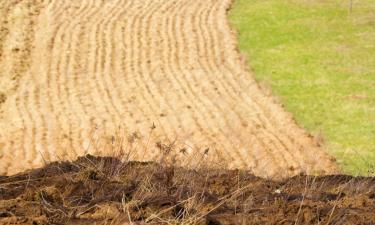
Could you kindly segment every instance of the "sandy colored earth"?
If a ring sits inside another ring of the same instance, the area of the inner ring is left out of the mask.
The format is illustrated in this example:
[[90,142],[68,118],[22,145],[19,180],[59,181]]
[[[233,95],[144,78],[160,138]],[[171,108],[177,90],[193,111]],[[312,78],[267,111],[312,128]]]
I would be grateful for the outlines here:
[[251,73],[246,70],[245,63],[238,51],[235,35],[231,30],[227,18],[227,13],[232,0],[0,0],[0,99],[1,103],[0,134],[0,174],[12,174],[28,169],[42,166],[45,162],[73,158],[88,153],[98,155],[113,155],[114,151],[124,153],[133,160],[153,160],[174,163],[185,166],[195,166],[203,164],[213,167],[248,169],[260,176],[287,176],[302,173],[333,173],[337,171],[334,161],[306,131],[297,126],[293,119],[267,91],[256,83]]

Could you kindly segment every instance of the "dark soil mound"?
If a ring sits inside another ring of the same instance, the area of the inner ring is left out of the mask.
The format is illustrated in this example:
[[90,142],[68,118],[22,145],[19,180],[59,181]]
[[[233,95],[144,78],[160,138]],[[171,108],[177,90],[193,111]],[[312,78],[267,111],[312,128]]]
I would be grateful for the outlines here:
[[256,177],[244,171],[204,170],[195,171],[178,168],[169,168],[153,163],[128,162],[124,163],[115,158],[85,156],[74,162],[66,162],[52,163],[43,168],[9,177],[0,177],[0,224],[140,224],[144,223],[165,224],[306,224],[375,224],[375,178],[370,178],[343,176],[332,176],[316,177],[303,175],[282,181],[271,181]]

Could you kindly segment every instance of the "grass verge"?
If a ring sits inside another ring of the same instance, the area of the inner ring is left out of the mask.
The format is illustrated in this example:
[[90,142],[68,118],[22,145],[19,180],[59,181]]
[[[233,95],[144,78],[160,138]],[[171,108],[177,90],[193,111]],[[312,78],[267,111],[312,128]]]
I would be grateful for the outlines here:
[[275,0],[236,0],[230,13],[231,23],[238,32],[240,49],[249,56],[249,62],[257,80],[270,86],[276,95],[280,97],[287,110],[293,113],[298,123],[317,136],[323,137],[329,152],[336,157],[344,172],[356,175],[360,174],[365,175],[374,169],[375,161],[375,4],[374,0],[348,1],[330,0],[326,1],[288,0],[283,1]]

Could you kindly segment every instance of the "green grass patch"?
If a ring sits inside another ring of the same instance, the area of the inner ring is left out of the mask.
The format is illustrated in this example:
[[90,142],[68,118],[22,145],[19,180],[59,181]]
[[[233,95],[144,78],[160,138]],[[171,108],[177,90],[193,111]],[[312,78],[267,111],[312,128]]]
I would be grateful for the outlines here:
[[279,96],[288,111],[293,113],[298,123],[307,129],[313,134],[324,137],[327,149],[332,155],[336,157],[344,172],[356,175],[366,175],[374,169],[375,161],[375,0],[353,0],[352,10],[350,10],[350,0],[310,0],[236,0],[230,13],[231,23],[238,32],[240,49],[249,56],[249,63],[257,80],[271,86],[274,93]]

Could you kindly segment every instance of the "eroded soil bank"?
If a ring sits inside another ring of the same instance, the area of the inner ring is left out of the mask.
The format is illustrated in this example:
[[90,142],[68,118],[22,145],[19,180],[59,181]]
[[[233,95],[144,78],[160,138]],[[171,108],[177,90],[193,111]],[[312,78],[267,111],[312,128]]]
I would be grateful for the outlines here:
[[56,162],[42,168],[7,177],[0,177],[0,224],[140,224],[144,223],[167,224],[295,224],[375,224],[375,178],[353,177],[341,175],[316,177],[302,175],[281,181],[273,181],[256,177],[244,171],[207,170],[201,169],[196,171],[177,168],[171,168],[153,163],[128,162],[124,163],[115,158],[95,157],[88,155],[73,162]]

